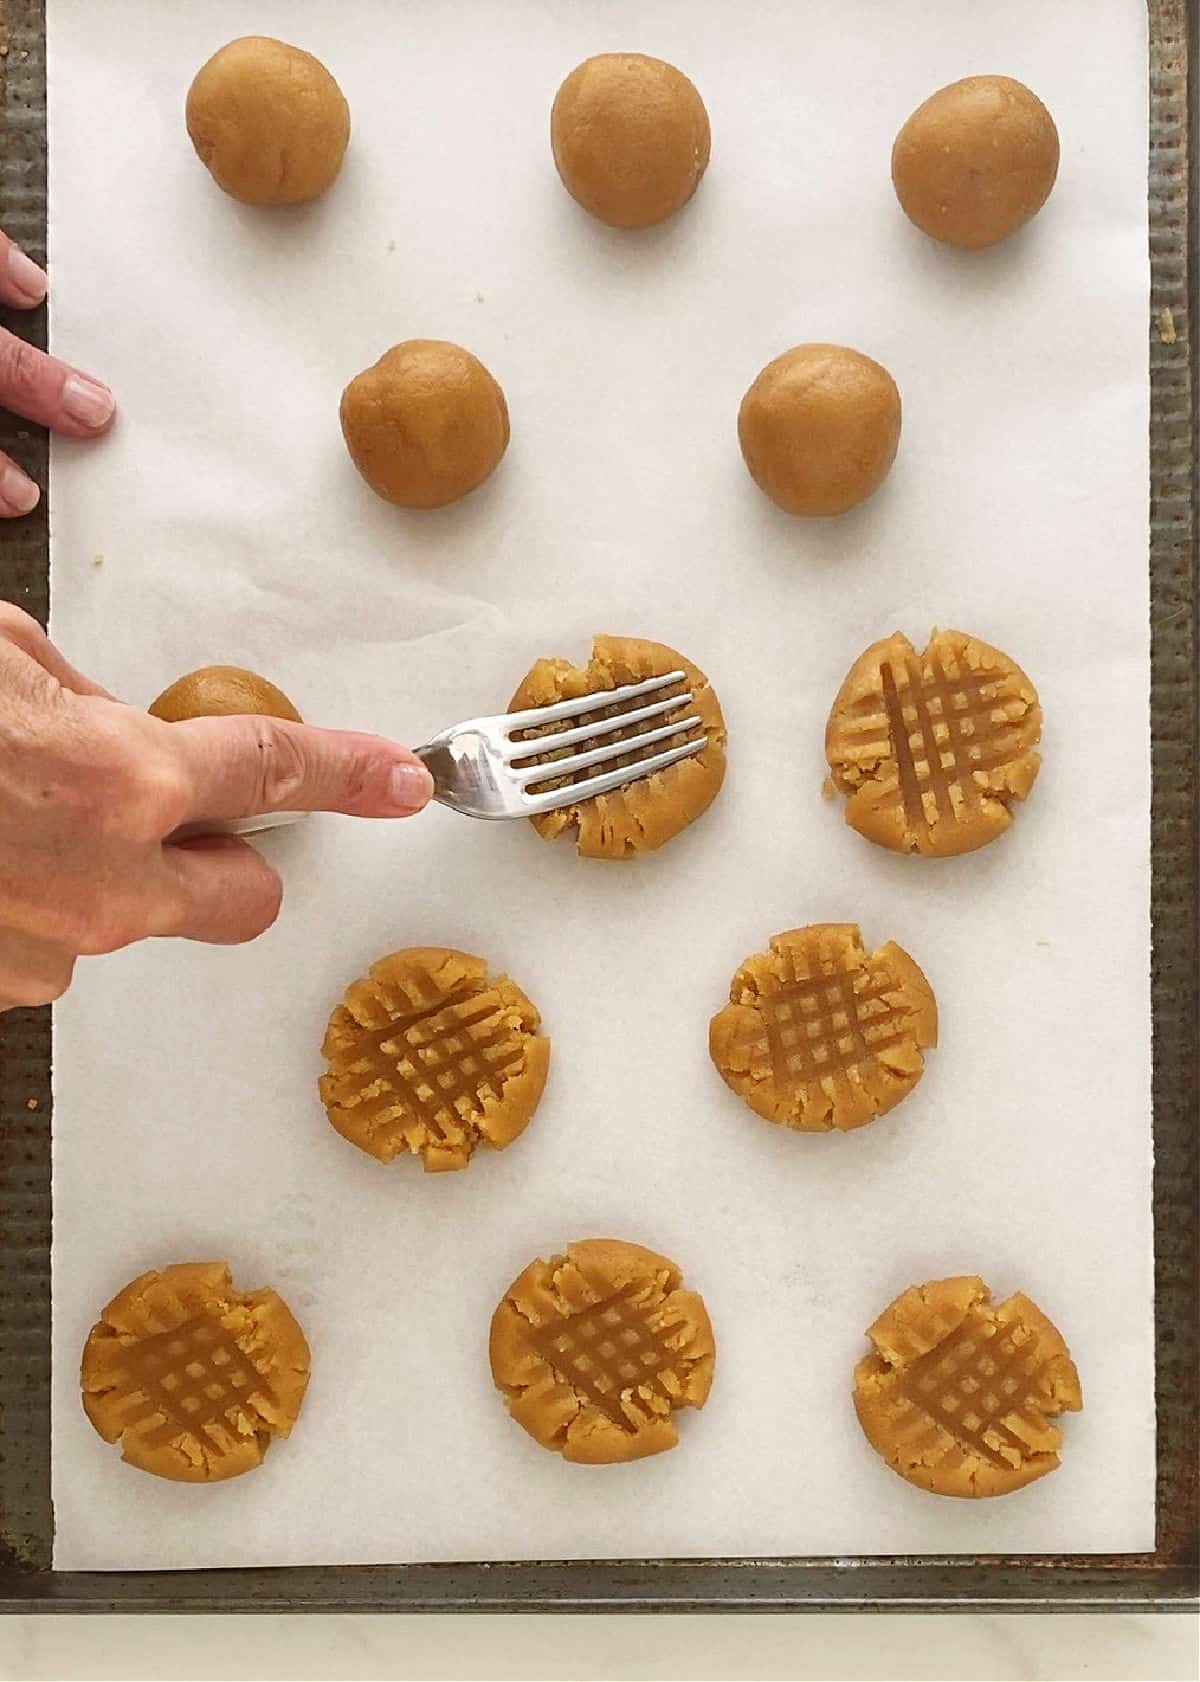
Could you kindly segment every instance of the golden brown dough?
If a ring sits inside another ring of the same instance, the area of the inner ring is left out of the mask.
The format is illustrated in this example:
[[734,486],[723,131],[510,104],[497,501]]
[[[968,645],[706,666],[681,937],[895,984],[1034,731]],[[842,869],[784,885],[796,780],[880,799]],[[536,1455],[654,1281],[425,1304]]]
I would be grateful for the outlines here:
[[236,1476],[261,1464],[274,1436],[287,1437],[299,1414],[308,1382],[310,1354],[303,1332],[278,1294],[267,1288],[244,1294],[234,1289],[228,1266],[220,1262],[177,1263],[133,1280],[106,1308],[84,1344],[81,1373],[83,1406],[96,1431],[108,1442],[120,1442],[124,1460],[140,1469],[174,1481],[209,1482]]
[[249,36],[233,40],[211,57],[193,79],[186,101],[186,124],[194,148],[218,185],[234,198],[252,205],[281,205],[309,201],[327,189],[338,175],[350,135],[350,111],[335,79],[317,59],[305,51],[269,37]]
[[616,1239],[591,1239],[568,1244],[565,1255],[532,1262],[511,1285],[491,1319],[490,1358],[494,1382],[505,1394],[511,1416],[540,1444],[573,1462],[603,1464],[636,1460],[677,1446],[676,1409],[704,1406],[711,1386],[715,1356],[712,1328],[701,1296],[682,1287],[681,1270],[664,1256]]
[[[705,675],[675,649],[643,639],[598,635],[587,667],[579,668],[562,659],[541,659],[531,668],[509,703],[509,711],[552,704],[682,670],[686,679],[677,689],[653,695],[654,702],[674,694],[691,693],[685,716],[698,716],[701,726],[643,749],[642,758],[707,735],[707,746],[697,755],[615,792],[588,799],[530,820],[543,839],[554,839],[567,832],[577,832],[578,852],[587,857],[622,859],[661,847],[701,815],[714,799],[724,779],[726,731],[719,703]],[[626,703],[626,709],[641,705],[637,700]],[[576,781],[594,773],[576,773]]]
[[963,632],[935,630],[922,654],[899,631],[868,648],[852,666],[835,699],[826,728],[826,753],[835,787],[847,797],[846,821],[868,839],[896,851],[945,856],[973,851],[1000,836],[1013,821],[1013,803],[1029,795],[1042,761],[1034,748],[1041,736],[1042,714],[1034,684],[1006,654]]
[[967,248],[982,248],[1002,241],[1030,220],[1047,200],[1056,179],[1060,148],[1056,127],[1046,107],[1028,87],[1006,76],[971,76],[940,89],[912,113],[899,132],[892,153],[892,179],[903,211],[918,228],[944,243]]
[[920,967],[893,942],[867,954],[857,924],[826,924],[786,931],[771,938],[768,951],[746,958],[732,979],[729,1003],[710,1021],[709,1052],[725,1083],[764,1119],[801,1131],[851,1130],[888,1112],[912,1090],[924,1071],[923,1051],[937,1044],[937,1010],[933,993]]
[[614,53],[590,58],[576,67],[561,85],[550,115],[552,151],[559,174],[571,197],[601,221],[620,228],[642,228],[666,220],[693,197],[710,159],[710,126],[704,103],[691,81],[673,65],[644,54]]
[[354,1145],[387,1163],[403,1151],[421,1155],[426,1171],[463,1169],[480,1143],[502,1150],[525,1130],[540,1100],[548,1070],[551,1042],[539,1034],[540,1015],[524,993],[506,976],[491,977],[485,960],[457,950],[431,947],[400,950],[373,963],[367,976],[352,983],[331,1016],[322,1049],[329,1065],[318,1086],[332,1126]]
[[867,1332],[876,1352],[860,1361],[855,1372],[854,1405],[867,1440],[898,1474],[919,1487],[944,1496],[983,1497],[1009,1494],[1058,1467],[1061,1434],[1052,1417],[1083,1407],[1078,1374],[1061,1334],[1031,1301],[1019,1293],[994,1306],[981,1278],[969,1276],[936,1280],[902,1292]]
[[411,340],[397,344],[349,383],[342,396],[339,415],[347,448],[358,471],[376,493],[390,502],[416,509],[440,508],[465,496],[491,474],[505,453],[511,432],[504,393],[484,365],[466,349],[447,341]]
[[826,516],[842,514],[870,496],[887,476],[897,452],[901,426],[901,399],[889,372],[862,352],[834,344],[801,344],[777,357],[762,370],[744,396],[738,416],[739,441],[751,476],[768,497],[786,512],[797,515]]
[[167,722],[179,722],[196,717],[254,714],[301,722],[300,715],[288,697],[272,683],[254,672],[239,667],[216,665],[201,668],[178,679],[159,695],[148,709],[151,714]]

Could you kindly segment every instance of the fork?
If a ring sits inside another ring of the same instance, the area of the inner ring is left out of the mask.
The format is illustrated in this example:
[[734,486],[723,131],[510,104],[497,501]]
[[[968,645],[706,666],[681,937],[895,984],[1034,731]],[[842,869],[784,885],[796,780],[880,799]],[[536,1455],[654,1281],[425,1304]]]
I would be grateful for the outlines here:
[[[414,751],[432,773],[437,801],[469,817],[491,820],[531,817],[617,790],[700,753],[708,743],[707,735],[584,779],[538,792],[539,784],[552,783],[633,753],[639,753],[703,724],[696,714],[675,720],[669,716],[692,704],[691,690],[587,723],[587,719],[612,707],[645,699],[686,682],[686,672],[675,672],[538,708],[471,719],[451,726]],[[217,833],[247,835],[293,823],[308,814],[285,812],[188,825],[174,836]],[[540,763],[527,763],[544,754],[578,747],[585,750]],[[613,742],[603,739],[643,723],[651,727]],[[566,729],[555,728],[571,719],[584,721]]]
[[[607,709],[653,696],[687,681],[684,671],[675,672],[537,708],[468,720],[448,728],[414,751],[434,776],[435,800],[467,816],[488,820],[523,818],[544,814],[624,787],[700,753],[708,743],[706,734],[627,764],[557,787],[538,787],[646,750],[703,724],[695,714],[677,720],[669,716],[693,703],[690,691],[587,722]],[[606,743],[605,738],[643,723],[651,727]],[[537,756],[573,748],[584,750],[536,763]],[[554,728],[571,720],[584,721],[566,729]]]

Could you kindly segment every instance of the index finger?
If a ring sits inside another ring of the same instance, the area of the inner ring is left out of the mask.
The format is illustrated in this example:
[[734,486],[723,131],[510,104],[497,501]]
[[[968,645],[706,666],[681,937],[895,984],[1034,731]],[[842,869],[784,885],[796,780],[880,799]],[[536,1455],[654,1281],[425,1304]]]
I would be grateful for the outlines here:
[[406,747],[370,734],[330,730],[260,715],[197,718],[163,726],[184,773],[188,792],[185,821],[227,819],[281,811],[328,811],[367,817],[409,816],[422,808],[432,796],[434,782],[422,762]]

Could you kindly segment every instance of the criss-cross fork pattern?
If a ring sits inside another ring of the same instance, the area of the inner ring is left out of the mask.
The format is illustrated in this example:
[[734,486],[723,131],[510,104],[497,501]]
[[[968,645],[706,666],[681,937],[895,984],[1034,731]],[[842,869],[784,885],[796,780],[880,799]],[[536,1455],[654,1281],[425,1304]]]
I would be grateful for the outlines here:
[[862,698],[855,706],[849,731],[859,737],[879,736],[885,726],[888,752],[894,762],[905,819],[910,828],[960,821],[960,811],[977,809],[982,795],[973,773],[997,769],[1021,752],[1021,722],[1007,716],[1006,673],[980,674],[956,667],[949,675],[938,651],[930,650],[924,658],[927,670],[915,654],[899,662],[885,661],[880,668],[882,693]]
[[[254,1394],[273,1402],[273,1395],[260,1373],[228,1334],[212,1318],[200,1315],[172,1331],[157,1334],[131,1345],[127,1352],[126,1381],[130,1389],[127,1428],[138,1431],[147,1446],[165,1446],[184,1432],[198,1437],[202,1432],[217,1450],[222,1449],[221,1433],[237,1435],[232,1417],[239,1413],[258,1414],[249,1398]],[[143,1422],[158,1418],[160,1422],[141,1432]]]
[[501,1099],[504,1081],[519,1070],[525,1057],[521,1043],[505,1020],[503,1003],[492,989],[444,999],[396,1018],[382,1027],[358,1030],[353,1045],[339,1055],[340,1073],[353,1066],[353,1081],[362,1091],[379,1081],[384,1089],[358,1106],[364,1122],[395,1108],[398,1100],[438,1140],[446,1140],[483,1114],[487,1098]]
[[1015,1418],[1024,1421],[1036,1441],[1043,1438],[1049,1425],[1035,1395],[1040,1360],[1037,1336],[1021,1323],[1000,1324],[973,1310],[957,1330],[902,1372],[896,1387],[899,1415],[916,1414],[954,1438],[965,1449],[1008,1471],[1021,1466],[1033,1450],[1009,1424]]
[[535,1328],[531,1336],[535,1348],[567,1384],[586,1397],[620,1427],[630,1431],[636,1428],[622,1405],[622,1392],[649,1386],[672,1405],[675,1398],[662,1376],[673,1370],[678,1357],[652,1325],[630,1288],[567,1317]]
[[896,983],[875,978],[868,969],[842,967],[836,955],[823,960],[818,952],[805,952],[810,975],[798,977],[796,953],[788,948],[785,960],[787,973],[775,990],[763,992],[758,1004],[764,1033],[759,1049],[768,1056],[776,1085],[783,1088],[805,1087],[831,1076],[847,1077],[881,1053],[903,1042],[911,1030],[911,1012],[888,1001],[897,991]]

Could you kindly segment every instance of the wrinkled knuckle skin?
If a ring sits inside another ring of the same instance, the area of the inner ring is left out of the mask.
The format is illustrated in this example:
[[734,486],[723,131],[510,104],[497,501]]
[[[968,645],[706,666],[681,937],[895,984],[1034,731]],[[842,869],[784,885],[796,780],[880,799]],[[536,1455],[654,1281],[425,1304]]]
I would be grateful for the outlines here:
[[131,839],[147,842],[161,840],[182,822],[187,810],[187,786],[182,772],[170,763],[147,762],[126,766],[118,776],[121,783],[122,829]]
[[257,794],[263,810],[289,807],[301,793],[307,780],[307,765],[303,750],[290,732],[273,730],[260,732],[258,739],[259,766]]
[[0,330],[0,401],[6,406],[18,409],[41,396],[43,379],[42,360],[35,348],[15,336]]

